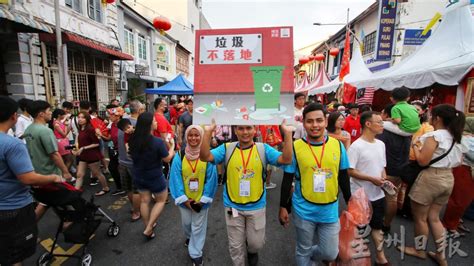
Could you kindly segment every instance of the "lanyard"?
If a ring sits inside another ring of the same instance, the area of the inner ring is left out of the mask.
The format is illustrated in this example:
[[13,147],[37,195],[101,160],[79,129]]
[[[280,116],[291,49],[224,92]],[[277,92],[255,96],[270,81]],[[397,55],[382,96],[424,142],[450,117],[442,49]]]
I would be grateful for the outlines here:
[[199,161],[199,159],[196,159],[196,161],[194,165],[194,168],[190,161],[186,158],[186,160],[191,168],[193,175],[196,171],[197,165]]
[[307,143],[310,150],[319,169],[321,169],[323,156],[324,154],[325,147],[326,141],[323,141],[323,144],[321,153],[320,160],[317,159],[316,155],[315,155],[309,140],[306,141],[308,141]]
[[250,157],[254,148],[254,145],[252,145],[252,147],[247,158],[247,161],[244,160],[244,158],[243,153],[241,148],[239,147],[240,152],[243,164],[244,175],[245,173],[246,175],[247,166],[250,160]]

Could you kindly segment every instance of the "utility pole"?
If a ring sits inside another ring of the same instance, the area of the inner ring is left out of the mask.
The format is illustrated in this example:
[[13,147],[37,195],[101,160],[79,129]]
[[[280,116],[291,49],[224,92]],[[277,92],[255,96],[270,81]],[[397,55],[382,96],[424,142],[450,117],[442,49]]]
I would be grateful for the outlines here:
[[67,100],[66,90],[63,65],[64,65],[63,57],[62,40],[61,32],[60,17],[60,5],[59,0],[55,0],[54,4],[55,6],[55,14],[56,38],[57,58],[59,81],[54,87],[59,88],[60,95],[56,95],[59,96],[59,101],[62,102],[66,100]]

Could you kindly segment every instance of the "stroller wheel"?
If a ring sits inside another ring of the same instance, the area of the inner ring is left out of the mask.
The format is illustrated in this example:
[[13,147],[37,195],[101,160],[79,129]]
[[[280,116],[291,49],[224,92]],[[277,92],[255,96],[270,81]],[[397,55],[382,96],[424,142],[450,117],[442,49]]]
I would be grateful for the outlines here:
[[89,254],[84,254],[81,259],[82,259],[82,266],[90,266],[92,263],[92,256]]
[[49,265],[53,258],[53,256],[48,252],[47,252],[43,254],[38,258],[37,263],[38,266],[44,266]]
[[120,231],[120,227],[116,224],[111,224],[113,225],[110,225],[108,229],[107,234],[110,237],[116,237],[118,236]]

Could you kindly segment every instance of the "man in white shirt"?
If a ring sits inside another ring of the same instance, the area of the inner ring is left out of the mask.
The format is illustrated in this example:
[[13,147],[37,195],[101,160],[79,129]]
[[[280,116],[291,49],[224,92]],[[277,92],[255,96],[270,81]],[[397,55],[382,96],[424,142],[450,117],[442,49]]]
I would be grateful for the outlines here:
[[26,143],[24,139],[23,138],[23,134],[27,127],[33,123],[33,119],[31,115],[30,115],[28,111],[29,107],[33,101],[33,100],[25,98],[21,98],[18,102],[20,108],[22,112],[22,114],[18,116],[17,122],[15,125],[15,136],[20,139],[25,143]]
[[305,104],[306,96],[302,93],[295,93],[294,98],[294,117],[296,130],[293,136],[293,139],[299,139],[305,137],[306,132],[303,127],[302,120],[303,122],[303,112]]
[[371,233],[376,249],[375,265],[389,265],[383,250],[383,232],[382,232],[385,208],[385,195],[381,187],[384,183],[386,178],[385,168],[386,162],[385,144],[374,137],[383,132],[383,120],[379,114],[371,111],[362,113],[360,121],[362,128],[362,135],[349,147],[348,154],[350,165],[349,174],[351,177],[351,189],[352,195],[358,188],[363,188],[372,206],[373,212],[371,220],[369,224],[372,230]]

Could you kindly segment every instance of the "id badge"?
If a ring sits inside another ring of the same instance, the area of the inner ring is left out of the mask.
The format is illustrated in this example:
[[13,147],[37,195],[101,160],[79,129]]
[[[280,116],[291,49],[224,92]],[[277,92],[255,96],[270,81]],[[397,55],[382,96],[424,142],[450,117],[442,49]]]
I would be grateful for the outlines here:
[[326,173],[324,172],[317,172],[313,173],[313,192],[320,193],[322,193],[326,192]]
[[357,130],[355,129],[353,129],[351,133],[352,136],[357,136]]
[[189,187],[190,191],[194,191],[192,192],[198,191],[199,185],[199,180],[195,178],[193,178],[189,180]]
[[240,186],[239,195],[243,197],[249,197],[250,195],[250,181],[248,180],[241,180],[240,182]]

